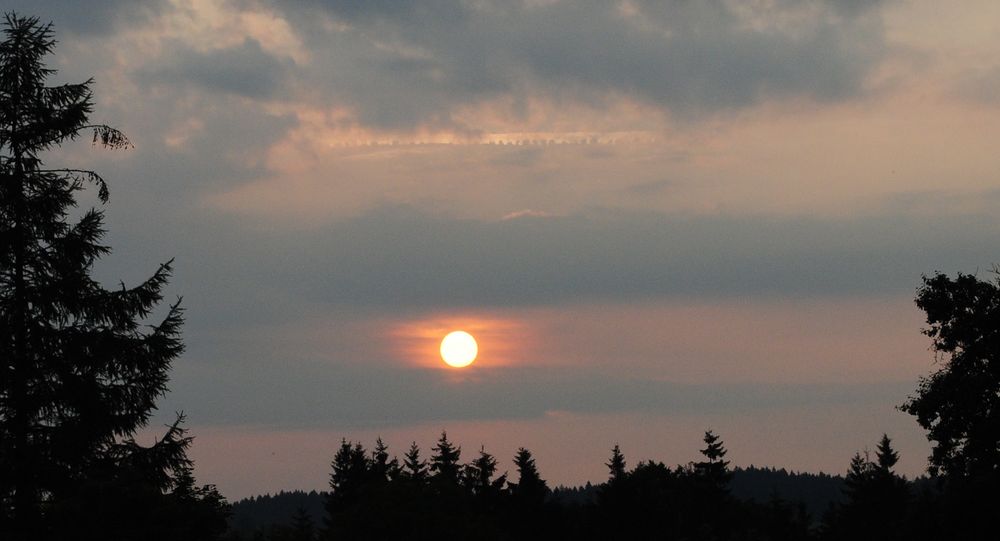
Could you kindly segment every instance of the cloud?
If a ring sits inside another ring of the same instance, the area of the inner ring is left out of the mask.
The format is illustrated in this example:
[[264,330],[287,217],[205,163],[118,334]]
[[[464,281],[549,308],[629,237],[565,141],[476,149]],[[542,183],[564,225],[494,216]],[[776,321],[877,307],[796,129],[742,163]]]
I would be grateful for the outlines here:
[[188,48],[183,43],[175,42],[166,44],[167,52],[151,66],[145,66],[137,72],[138,77],[157,84],[168,84],[189,83],[212,92],[221,92],[249,98],[264,99],[274,97],[285,84],[294,67],[294,61],[289,58],[278,58],[264,50],[258,41],[248,37],[238,46],[215,49],[203,52]]
[[155,0],[138,2],[127,0],[108,0],[90,1],[68,0],[47,0],[41,3],[36,0],[10,0],[5,2],[4,11],[17,13],[22,16],[36,16],[43,22],[52,22],[57,35],[61,35],[65,32],[82,35],[93,36],[126,26],[137,26],[155,18],[170,3],[166,0]]
[[821,404],[883,403],[890,396],[903,401],[913,382],[854,384],[686,384],[603,374],[587,368],[574,370],[567,367],[512,367],[477,373],[473,378],[455,382],[447,371],[410,369],[386,364],[244,359],[241,370],[216,371],[195,376],[183,372],[174,378],[184,382],[168,401],[187,405],[200,424],[255,424],[291,427],[397,426],[417,422],[438,421],[536,418],[553,411],[596,413],[639,411],[662,413],[714,413],[730,411],[769,411]]
[[[650,2],[642,1],[476,2],[438,1],[415,4],[390,2],[329,2],[308,0],[276,4],[316,48],[332,51],[318,66],[316,75],[325,76],[330,99],[349,103],[365,124],[392,127],[453,123],[456,109],[504,96],[518,101],[539,93],[556,99],[601,104],[609,97],[629,97],[680,116],[696,117],[753,106],[764,101],[791,98],[824,101],[846,100],[863,93],[866,76],[886,52],[877,2],[781,2],[750,5],[732,2]],[[319,23],[325,15],[333,24]]]
[[1000,105],[1000,64],[986,69],[976,70],[966,75],[958,81],[955,92],[959,98],[966,100],[977,105],[993,107]]
[[272,239],[275,249],[262,268],[261,280],[282,280],[300,298],[331,305],[401,307],[534,305],[605,299],[629,300],[654,297],[803,296],[912,292],[921,274],[935,270],[972,269],[989,263],[988,258],[1000,225],[992,216],[979,214],[938,217],[895,215],[841,220],[831,219],[700,216],[679,217],[654,213],[602,212],[580,215],[490,222],[433,217],[409,208],[385,208],[310,232],[296,232],[296,238]]

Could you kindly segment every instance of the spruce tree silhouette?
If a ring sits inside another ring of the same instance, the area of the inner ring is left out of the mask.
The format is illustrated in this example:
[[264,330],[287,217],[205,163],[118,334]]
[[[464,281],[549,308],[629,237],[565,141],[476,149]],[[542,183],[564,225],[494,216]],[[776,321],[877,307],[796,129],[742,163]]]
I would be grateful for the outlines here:
[[292,518],[292,522],[291,529],[289,533],[289,541],[314,541],[316,538],[316,529],[312,518],[303,507],[298,507]]
[[331,515],[335,515],[337,511],[347,508],[357,503],[362,490],[369,478],[369,470],[370,464],[365,450],[360,442],[355,444],[343,439],[331,465],[332,471],[329,484],[331,490],[328,496],[328,509]]
[[422,483],[428,474],[427,463],[420,458],[420,449],[414,440],[408,450],[404,455],[404,463],[401,475],[403,478]]
[[529,450],[522,447],[518,449],[513,461],[519,474],[518,483],[511,485],[511,492],[518,502],[529,507],[540,507],[544,502],[550,491],[546,482],[541,478],[534,459]]
[[625,458],[620,449],[619,445],[616,443],[613,448],[611,456],[608,463],[604,464],[609,468],[609,478],[612,482],[623,478],[626,471],[626,463]]
[[906,525],[910,497],[908,484],[892,470],[899,458],[887,435],[883,434],[877,448],[876,457],[873,461],[868,453],[857,453],[852,457],[844,483],[845,502],[833,506],[823,518],[822,530],[824,539],[837,540],[888,540],[913,538]]
[[699,452],[708,460],[695,463],[695,470],[714,487],[720,490],[724,491],[728,490],[728,484],[732,476],[728,469],[728,461],[723,460],[727,452],[719,437],[710,430],[705,433],[703,440],[707,447]]
[[431,457],[429,469],[432,474],[432,480],[435,486],[441,489],[444,487],[457,487],[459,482],[460,468],[459,462],[461,453],[461,448],[455,446],[448,440],[446,431],[443,431],[436,445],[433,449],[434,453]]
[[485,451],[482,446],[478,457],[464,468],[465,484],[476,497],[492,499],[496,500],[507,480],[507,472],[496,479],[492,479],[497,471],[497,461],[493,455]]
[[388,448],[380,438],[377,438],[375,448],[372,453],[371,466],[371,473],[374,480],[381,483],[386,482],[399,476],[400,470],[397,458],[389,458]]
[[[93,144],[118,150],[132,146],[120,131],[105,125],[87,123],[93,108],[91,81],[47,87],[47,79],[56,72],[43,63],[54,47],[52,27],[35,18],[6,14],[0,51],[0,360],[0,539],[92,538],[113,539],[137,536],[142,527],[180,501],[224,513],[224,503],[213,488],[193,489],[186,451],[190,440],[179,426],[181,417],[151,449],[134,442],[136,431],[146,426],[157,401],[165,392],[171,361],[184,350],[178,333],[183,320],[179,301],[170,306],[161,322],[145,326],[146,320],[160,302],[171,271],[170,261],[161,265],[148,280],[132,288],[106,289],[89,275],[95,262],[111,250],[102,244],[104,213],[94,208],[82,212],[75,222],[71,220],[78,194],[92,184],[102,205],[110,196],[104,179],[95,171],[46,167],[42,154],[90,132]],[[149,532],[149,539],[171,536],[168,526]]]

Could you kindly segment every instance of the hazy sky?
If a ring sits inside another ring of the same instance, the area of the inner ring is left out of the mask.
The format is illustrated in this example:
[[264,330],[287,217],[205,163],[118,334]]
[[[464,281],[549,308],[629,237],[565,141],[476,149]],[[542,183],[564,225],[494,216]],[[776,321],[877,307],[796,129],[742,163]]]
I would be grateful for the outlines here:
[[[901,469],[910,476],[923,470],[929,447],[913,419],[895,409],[935,365],[912,298],[924,272],[986,272],[998,259],[1000,187],[996,141],[1000,140],[1000,5],[992,1],[707,1],[490,0],[401,2],[361,0],[92,2],[15,0],[7,6],[54,22],[58,39],[55,83],[95,78],[96,120],[121,127],[137,148],[110,153],[77,141],[47,158],[52,165],[95,168],[112,184],[108,242],[116,251],[96,269],[109,283],[141,281],[167,258],[177,258],[170,294],[184,296],[187,352],[176,363],[158,424],[180,409],[189,415],[199,481],[216,483],[230,499],[277,489],[325,488],[333,451],[343,436],[370,445],[379,434],[399,454],[412,439],[428,449],[443,428],[469,455],[483,444],[509,467],[516,446],[530,447],[550,484],[602,481],[610,448],[619,442],[631,464],[648,457],[674,464],[693,460],[709,427],[723,436],[733,462],[842,473],[852,455],[888,432],[902,452]],[[436,355],[438,340],[455,327],[479,337],[482,356],[469,370],[447,369]]]

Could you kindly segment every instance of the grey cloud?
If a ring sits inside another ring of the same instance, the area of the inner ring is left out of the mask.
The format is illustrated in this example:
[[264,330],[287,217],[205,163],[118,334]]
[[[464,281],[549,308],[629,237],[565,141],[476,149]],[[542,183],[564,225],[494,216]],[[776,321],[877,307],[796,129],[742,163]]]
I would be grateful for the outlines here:
[[190,83],[211,91],[227,93],[250,98],[273,98],[286,82],[294,67],[294,61],[289,58],[278,58],[265,51],[257,41],[247,37],[241,45],[207,52],[194,51],[181,43],[173,43],[162,57],[137,73],[138,79],[163,84]]
[[902,402],[913,388],[914,382],[888,382],[863,384],[682,384],[552,367],[519,367],[488,370],[456,383],[441,370],[422,370],[377,363],[332,363],[243,358],[238,369],[206,371],[190,364],[179,369],[173,379],[181,383],[163,406],[184,405],[200,424],[257,424],[304,427],[391,426],[416,422],[485,419],[536,418],[550,411],[597,413],[640,411],[663,413],[718,413],[730,411],[762,411],[831,404],[878,404]]
[[139,25],[153,18],[162,12],[169,2],[165,0],[145,0],[141,1],[127,0],[46,0],[42,2],[35,0],[7,0],[3,9],[6,12],[15,12],[23,16],[35,16],[44,22],[52,22],[58,36],[62,36],[64,32],[82,35],[104,34],[117,27],[125,25]]
[[[543,91],[558,99],[599,101],[611,95],[629,95],[682,116],[708,114],[749,106],[766,99],[805,97],[821,101],[847,99],[862,92],[865,76],[884,54],[882,27],[874,2],[776,3],[771,12],[749,15],[735,10],[729,2],[635,2],[641,15],[625,17],[615,2],[583,1],[532,4],[509,2],[467,2],[391,3],[324,2],[312,1],[275,4],[296,21],[315,49],[331,49],[326,71],[333,98],[352,102],[366,123],[407,126],[420,122],[448,122],[453,107],[503,95],[521,98],[529,92]],[[347,24],[347,28],[331,34],[319,29],[314,20],[318,11]]]
[[995,106],[1000,105],[1000,64],[991,68],[971,73],[958,81],[955,92],[959,97],[976,104],[987,106]]
[[287,324],[314,312],[401,313],[448,307],[513,307],[606,300],[624,302],[654,298],[797,297],[912,294],[923,273],[985,270],[996,261],[1000,222],[991,214],[951,214],[930,218],[922,214],[890,213],[885,217],[845,220],[703,217],[675,217],[653,214],[597,213],[593,216],[544,217],[528,216],[496,222],[450,219],[429,216],[409,209],[385,208],[350,220],[310,231],[287,231],[250,225],[227,216],[177,211],[166,204],[141,216],[111,217],[109,243],[116,251],[101,267],[102,277],[113,283],[120,278],[132,281],[142,278],[157,261],[177,255],[177,278],[170,290],[185,294],[191,328],[207,333],[249,325]]
[[843,221],[832,220],[717,217],[671,217],[666,215],[595,212],[593,216],[531,217],[495,222],[439,219],[404,209],[384,209],[284,243],[269,265],[270,278],[296,284],[289,289],[304,298],[336,305],[400,307],[438,305],[467,306],[539,304],[594,299],[639,299],[659,296],[810,295],[874,294],[912,291],[925,271],[973,268],[990,263],[1000,225],[991,215],[965,215],[931,218],[901,215]]

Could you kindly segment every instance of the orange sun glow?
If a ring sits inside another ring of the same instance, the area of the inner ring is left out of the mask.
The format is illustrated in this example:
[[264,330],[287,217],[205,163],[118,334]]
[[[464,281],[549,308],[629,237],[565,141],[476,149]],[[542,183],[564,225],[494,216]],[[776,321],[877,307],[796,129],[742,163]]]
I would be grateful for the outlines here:
[[476,340],[469,333],[462,331],[453,331],[444,337],[440,346],[440,354],[445,363],[453,367],[460,368],[468,366],[476,359],[478,352],[478,346]]

